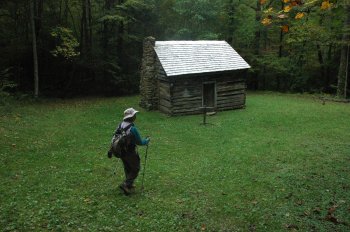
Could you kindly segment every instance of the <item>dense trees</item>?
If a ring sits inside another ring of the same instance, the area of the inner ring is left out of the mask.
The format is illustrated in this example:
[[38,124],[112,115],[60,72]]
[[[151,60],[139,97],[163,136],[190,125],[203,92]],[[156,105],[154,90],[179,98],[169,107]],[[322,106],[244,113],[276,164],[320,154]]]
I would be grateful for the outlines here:
[[[345,97],[349,81],[347,77],[349,45],[349,7],[345,1],[326,0],[190,0],[22,0],[2,0],[0,4],[0,71],[1,91],[8,90],[16,85],[16,91],[38,93],[45,96],[64,96],[94,94],[114,95],[137,92],[142,48],[142,39],[150,34],[160,40],[183,39],[187,40],[208,39],[227,40],[252,66],[249,75],[248,84],[250,88],[283,91],[338,93],[338,97]],[[35,61],[35,51],[37,51],[38,62]]]

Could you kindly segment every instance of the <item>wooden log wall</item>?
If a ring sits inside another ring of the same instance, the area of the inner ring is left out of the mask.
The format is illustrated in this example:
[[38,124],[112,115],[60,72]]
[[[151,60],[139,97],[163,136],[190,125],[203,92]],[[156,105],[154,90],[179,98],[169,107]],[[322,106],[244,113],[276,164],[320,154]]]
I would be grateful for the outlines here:
[[156,67],[157,71],[158,87],[158,92],[159,99],[158,106],[160,111],[166,114],[171,115],[172,104],[171,99],[171,81],[172,80],[167,77],[165,72],[160,63],[159,59],[157,57]]
[[178,77],[174,77],[172,81],[168,79],[159,80],[159,89],[160,95],[159,109],[163,112],[172,115],[176,115],[197,114],[201,113],[200,108],[202,105],[202,90],[204,82],[216,82],[216,111],[230,110],[245,107],[246,91],[246,85],[245,78],[241,71],[236,73],[206,76]]
[[158,84],[159,88],[159,110],[164,113],[171,115],[172,113],[171,91],[170,82],[159,80]]

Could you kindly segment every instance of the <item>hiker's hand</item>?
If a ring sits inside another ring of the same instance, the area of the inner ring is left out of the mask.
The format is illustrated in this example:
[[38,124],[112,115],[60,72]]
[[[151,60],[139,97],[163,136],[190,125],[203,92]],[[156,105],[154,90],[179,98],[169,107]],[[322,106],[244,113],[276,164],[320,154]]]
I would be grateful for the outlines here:
[[147,143],[147,145],[150,141],[150,137],[148,136],[146,137]]

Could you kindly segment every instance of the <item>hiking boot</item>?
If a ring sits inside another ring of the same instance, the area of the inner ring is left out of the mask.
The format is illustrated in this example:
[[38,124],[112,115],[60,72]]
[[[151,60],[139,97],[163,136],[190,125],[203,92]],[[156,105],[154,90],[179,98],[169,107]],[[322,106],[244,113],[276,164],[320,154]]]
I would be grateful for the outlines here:
[[130,193],[135,193],[136,191],[136,186],[134,185],[132,185],[128,187],[130,191]]
[[123,191],[126,196],[130,194],[132,191],[130,188],[125,185],[125,183],[123,183],[119,185],[119,188]]

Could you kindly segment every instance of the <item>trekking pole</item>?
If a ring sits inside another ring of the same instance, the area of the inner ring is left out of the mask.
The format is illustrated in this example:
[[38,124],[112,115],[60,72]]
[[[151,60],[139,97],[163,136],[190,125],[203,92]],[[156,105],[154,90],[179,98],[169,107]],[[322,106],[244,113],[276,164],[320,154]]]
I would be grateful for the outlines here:
[[148,145],[147,143],[146,149],[145,160],[143,173],[142,180],[142,187],[141,188],[143,194],[144,186],[144,180],[146,168],[147,159],[148,153]]

